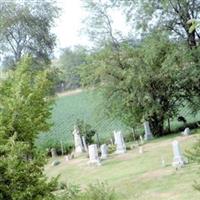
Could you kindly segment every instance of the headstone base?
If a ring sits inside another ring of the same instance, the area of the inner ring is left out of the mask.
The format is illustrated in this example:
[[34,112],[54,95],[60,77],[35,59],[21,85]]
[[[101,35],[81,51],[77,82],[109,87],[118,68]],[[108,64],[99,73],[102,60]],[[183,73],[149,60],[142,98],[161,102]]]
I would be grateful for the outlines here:
[[93,161],[88,161],[88,165],[93,166],[100,166],[101,165],[100,160],[91,160]]
[[184,157],[180,157],[178,158],[174,158],[172,165],[172,166],[176,168],[180,168],[184,166],[186,163],[187,165],[187,162]]
[[153,138],[153,136],[151,135],[146,135],[145,133],[144,138],[144,140],[147,141],[148,140],[152,140]]
[[120,150],[116,150],[115,153],[116,154],[122,154],[126,153],[126,150],[124,149]]

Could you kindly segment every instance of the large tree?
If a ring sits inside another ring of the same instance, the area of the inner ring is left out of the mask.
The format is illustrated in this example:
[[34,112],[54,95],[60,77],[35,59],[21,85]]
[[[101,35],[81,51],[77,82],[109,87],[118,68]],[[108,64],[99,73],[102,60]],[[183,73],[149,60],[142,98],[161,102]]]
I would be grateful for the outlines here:
[[33,61],[31,57],[23,59],[19,62],[15,71],[11,71],[8,77],[0,83],[0,138],[7,139],[11,137],[16,133],[16,140],[26,142],[32,146],[34,145],[34,141],[37,136],[41,131],[45,131],[49,130],[50,126],[49,120],[51,116],[51,106],[53,101],[50,95],[49,95],[54,83],[49,78],[51,74],[51,70],[50,69],[42,71],[36,71],[32,69],[32,65]]
[[[89,83],[95,84],[102,89],[105,100],[105,104],[104,104],[108,114],[115,118],[118,118],[129,126],[134,128],[136,125],[141,124],[143,120],[148,120],[153,131],[153,134],[159,136],[164,134],[164,123],[167,119],[172,118],[177,115],[179,109],[183,102],[183,99],[189,96],[183,88],[184,82],[178,81],[188,72],[188,68],[180,64],[184,63],[183,57],[177,53],[181,50],[176,47],[176,43],[173,43],[164,36],[155,33],[136,46],[130,43],[124,43],[120,44],[119,50],[118,54],[114,51],[112,46],[108,46],[98,52],[93,54],[89,59],[87,65],[81,71],[81,76],[83,84],[87,85]],[[187,56],[187,49],[182,49]]]
[[114,6],[118,6],[124,10],[128,20],[135,28],[135,30],[139,30],[146,33],[150,32],[154,28],[161,28],[170,32],[173,37],[176,38],[186,39],[190,48],[198,46],[196,41],[200,39],[200,35],[196,29],[189,31],[191,24],[191,19],[198,19],[200,15],[200,0],[119,0],[110,0]]
[[0,23],[0,51],[4,58],[4,64],[7,65],[16,66],[16,62],[19,61],[22,56],[26,54],[31,54],[37,61],[37,63],[48,63],[54,47],[55,45],[55,35],[51,33],[51,29],[58,14],[58,9],[55,5],[54,0],[53,2],[48,0],[40,1],[30,1],[26,0],[20,1],[15,0],[13,1],[8,1],[0,0],[0,10],[1,14]]
[[65,86],[65,89],[74,89],[80,87],[80,77],[78,73],[78,69],[79,69],[81,65],[85,64],[87,55],[87,52],[85,48],[81,46],[77,46],[73,48],[75,49],[67,48],[63,49],[61,54],[58,60],[58,65],[63,73],[62,72],[62,77],[61,79]]

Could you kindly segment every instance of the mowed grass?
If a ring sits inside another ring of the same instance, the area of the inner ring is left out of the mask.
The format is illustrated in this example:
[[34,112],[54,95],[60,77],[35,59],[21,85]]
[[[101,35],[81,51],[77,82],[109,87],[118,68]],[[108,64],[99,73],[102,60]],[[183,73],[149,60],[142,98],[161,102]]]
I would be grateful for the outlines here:
[[[48,133],[41,133],[36,143],[38,147],[43,147],[43,149],[50,147],[54,144],[59,144],[56,146],[60,146],[60,140],[64,143],[73,144],[73,138],[72,131],[77,119],[82,119],[87,123],[91,124],[93,129],[97,131],[101,139],[109,139],[113,134],[113,130],[121,130],[124,135],[130,133],[131,129],[124,124],[118,120],[114,120],[110,119],[103,114],[102,97],[100,93],[96,90],[86,90],[79,93],[75,93],[70,95],[59,97],[57,98],[56,103],[53,110],[52,117],[52,121],[53,125],[51,129]],[[180,111],[180,115],[184,116],[188,122],[193,122],[197,121],[200,117],[200,113],[195,116],[190,114],[190,110],[187,106]],[[173,130],[183,124],[175,119],[170,123]],[[139,132],[143,132],[143,126],[141,123],[141,128],[139,128]]]
[[[102,162],[102,166],[96,167],[92,167],[87,165],[88,158],[84,155],[69,161],[65,161],[63,157],[58,158],[61,162],[61,164],[57,166],[51,166],[49,163],[45,168],[45,172],[49,178],[60,174],[59,182],[72,183],[77,184],[84,188],[86,185],[100,181],[107,182],[109,186],[114,188],[120,200],[195,200],[200,199],[200,192],[197,192],[193,187],[194,180],[198,180],[200,175],[198,174],[199,170],[199,166],[194,163],[189,163],[183,168],[176,171],[171,165],[173,157],[171,142],[175,139],[179,141],[183,152],[191,147],[197,139],[199,131],[196,134],[186,137],[178,135],[174,135],[157,139],[143,145],[144,151],[143,155],[138,153],[138,148],[133,149],[122,155],[110,155],[109,159]],[[166,163],[166,167],[162,167],[161,162],[162,156]]]

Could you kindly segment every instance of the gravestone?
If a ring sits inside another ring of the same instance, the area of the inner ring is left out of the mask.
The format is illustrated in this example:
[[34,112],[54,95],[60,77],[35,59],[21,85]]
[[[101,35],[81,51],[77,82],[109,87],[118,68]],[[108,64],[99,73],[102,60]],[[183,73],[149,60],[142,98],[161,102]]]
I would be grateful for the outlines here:
[[119,154],[121,154],[126,152],[126,147],[123,136],[121,132],[122,131],[114,131],[114,135],[116,148],[116,152],[114,153]]
[[88,150],[87,144],[86,143],[85,136],[82,136],[82,140],[84,148],[84,151],[87,152]]
[[89,145],[88,149],[89,153],[89,160],[88,164],[93,165],[98,165],[96,166],[101,165],[100,162],[100,160],[98,156],[98,152],[97,145],[95,144],[91,144],[93,145]]
[[51,150],[51,154],[52,158],[53,158],[57,157],[57,153],[55,148],[52,148]]
[[143,137],[140,135],[140,142],[143,146],[144,142]]
[[75,153],[82,153],[84,149],[83,150],[83,146],[79,130],[77,127],[74,127],[73,135],[74,135],[75,150]]
[[161,157],[161,166],[164,167],[166,166],[165,161],[163,157]]
[[186,161],[182,155],[178,141],[176,141],[176,140],[172,142],[173,154],[173,161],[172,166],[178,168],[182,167],[182,165],[183,167],[185,163],[186,165]]
[[106,144],[102,144],[104,145],[101,145],[100,150],[101,148],[101,159],[107,159],[108,155],[108,149]]
[[153,137],[152,133],[150,129],[149,122],[147,121],[144,122],[144,127],[145,131],[144,140],[149,140],[153,139]]
[[143,147],[141,145],[139,148],[139,153],[142,154],[143,154]]
[[189,128],[188,127],[186,128],[185,129],[182,133],[183,136],[187,136],[190,135],[191,132]]
[[56,160],[54,160],[51,164],[52,166],[56,166],[60,164],[60,161]]

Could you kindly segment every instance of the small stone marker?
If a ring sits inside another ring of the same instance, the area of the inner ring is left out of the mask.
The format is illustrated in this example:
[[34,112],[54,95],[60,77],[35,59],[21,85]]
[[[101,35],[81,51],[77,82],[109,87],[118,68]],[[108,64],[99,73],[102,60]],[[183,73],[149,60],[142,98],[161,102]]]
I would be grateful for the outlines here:
[[91,146],[90,144],[88,150],[89,148],[89,160],[88,164],[93,165],[97,165],[97,166],[101,165],[100,160],[98,156],[98,152],[97,145],[96,144],[92,144]]
[[166,166],[165,161],[163,157],[161,157],[161,166],[164,167]]
[[144,142],[143,137],[140,135],[140,142],[143,146]]
[[83,151],[83,146],[81,138],[79,131],[77,127],[74,127],[73,135],[74,135],[75,150],[75,153],[82,153]]
[[116,147],[116,152],[114,153],[118,154],[122,154],[126,152],[126,147],[123,136],[121,132],[122,131],[114,131],[114,135]]
[[85,136],[82,136],[82,140],[84,148],[84,151],[87,152],[88,150],[87,144],[86,143]]
[[176,141],[176,140],[172,142],[173,152],[173,157],[174,155],[173,160],[172,166],[175,167],[176,167],[176,169],[184,166],[185,163],[186,165],[186,160],[184,158],[181,153],[180,147],[178,141]]
[[190,135],[191,132],[189,128],[188,127],[186,128],[185,129],[182,133],[183,136],[187,136]]
[[108,155],[108,149],[106,144],[102,144],[100,148],[101,150],[101,159],[107,159]]
[[52,148],[51,150],[51,154],[52,158],[53,158],[57,157],[57,153],[55,148]]
[[70,160],[69,155],[66,155],[65,157],[65,161],[69,161]]
[[143,147],[141,145],[139,148],[139,153],[142,154],[143,154]]
[[147,121],[144,122],[144,127],[145,131],[144,140],[149,140],[153,139],[153,137],[152,133],[150,129],[149,122]]
[[54,160],[51,165],[54,166],[56,166],[60,164],[60,161],[56,160]]

